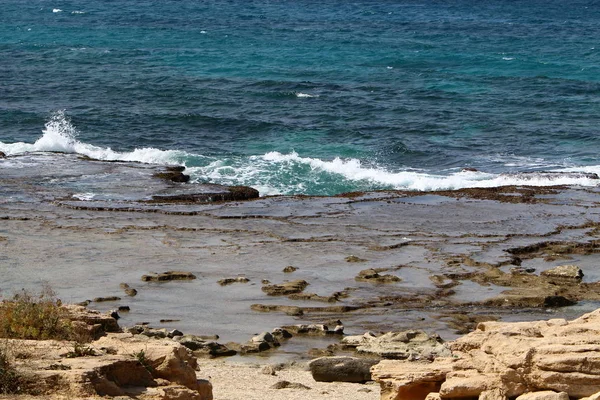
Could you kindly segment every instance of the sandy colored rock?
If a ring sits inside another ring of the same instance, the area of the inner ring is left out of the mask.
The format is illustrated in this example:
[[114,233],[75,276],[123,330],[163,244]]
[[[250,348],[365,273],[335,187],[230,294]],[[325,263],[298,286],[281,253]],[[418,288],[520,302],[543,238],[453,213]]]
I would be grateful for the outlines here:
[[293,280],[295,281],[285,282],[281,284],[266,285],[262,287],[262,291],[272,296],[283,295],[287,295],[301,292],[310,284],[304,280]]
[[483,391],[479,396],[478,400],[507,400],[507,398],[503,390],[499,388],[495,388],[495,389]]
[[596,374],[600,367],[600,345],[596,339],[600,330],[600,309],[569,322],[563,319],[554,319],[545,321],[509,323],[495,322],[483,322],[478,325],[477,330],[448,344],[453,356],[447,358],[437,358],[431,363],[400,361],[383,361],[372,368],[373,378],[381,384],[383,399],[405,398],[408,392],[413,400],[423,399],[431,392],[437,392],[445,399],[477,397],[490,391],[499,390],[507,397],[512,398],[531,392],[546,390],[565,393],[571,398],[590,396],[600,391],[600,375]]
[[246,283],[250,281],[248,278],[244,277],[236,277],[234,278],[225,278],[218,281],[217,283],[222,286],[230,285],[234,283]]
[[422,359],[429,360],[439,357],[449,357],[451,353],[439,336],[435,335],[431,336],[422,331],[414,330],[409,331],[397,332],[389,332],[380,336],[376,336],[369,332],[359,336],[349,336],[342,339],[341,343],[348,347],[355,348],[358,353],[376,355],[383,358],[390,359],[406,359],[415,360]]
[[539,391],[537,392],[531,392],[523,394],[517,397],[516,400],[569,400],[569,395],[563,391],[558,393],[553,391]]
[[582,270],[578,266],[574,265],[562,265],[548,270],[542,271],[541,275],[549,277],[553,277],[557,278],[566,279],[581,280],[584,275]]

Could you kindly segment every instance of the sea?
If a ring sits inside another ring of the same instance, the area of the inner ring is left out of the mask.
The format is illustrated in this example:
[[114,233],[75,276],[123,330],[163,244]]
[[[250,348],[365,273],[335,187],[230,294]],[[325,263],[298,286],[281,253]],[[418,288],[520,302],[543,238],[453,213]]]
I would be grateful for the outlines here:
[[[596,0],[351,0],[4,0],[0,2],[0,150],[11,159],[46,152],[74,153],[100,160],[185,166],[191,185],[202,183],[253,186],[264,196],[298,194],[328,196],[346,192],[389,189],[423,191],[510,185],[597,185],[599,181],[579,172],[600,173],[600,2]],[[33,161],[51,163],[54,158],[38,157]]]

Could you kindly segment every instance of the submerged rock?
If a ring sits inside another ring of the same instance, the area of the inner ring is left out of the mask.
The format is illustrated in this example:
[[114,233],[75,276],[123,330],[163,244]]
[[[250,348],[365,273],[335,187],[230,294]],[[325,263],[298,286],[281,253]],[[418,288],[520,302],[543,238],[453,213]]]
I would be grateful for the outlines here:
[[384,268],[382,269],[370,269],[362,270],[355,278],[356,281],[362,281],[380,283],[389,283],[400,282],[402,279],[394,275],[384,274],[386,275],[380,275],[379,272],[388,270]]
[[190,272],[180,271],[167,271],[162,273],[154,273],[147,275],[143,275],[141,278],[142,281],[161,281],[182,280],[191,280],[196,279],[196,276]]
[[262,291],[272,296],[287,295],[298,293],[302,292],[309,284],[306,280],[293,280],[295,281],[285,282],[281,284],[266,285],[262,287]]
[[226,278],[222,279],[217,282],[219,285],[224,286],[229,285],[235,283],[246,283],[250,281],[248,278],[244,277],[238,277],[234,278]]

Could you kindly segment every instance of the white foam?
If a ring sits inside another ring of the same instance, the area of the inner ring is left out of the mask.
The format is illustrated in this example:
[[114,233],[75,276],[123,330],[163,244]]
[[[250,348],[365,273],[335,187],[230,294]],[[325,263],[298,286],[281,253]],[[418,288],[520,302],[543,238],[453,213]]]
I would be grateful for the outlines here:
[[54,13],[58,13],[63,11],[64,10],[57,8],[55,8],[51,11]]
[[393,187],[393,189],[426,191],[437,190],[450,190],[473,187],[494,187],[512,185],[547,186],[560,185],[596,186],[599,181],[583,176],[576,176],[560,175],[556,176],[540,174],[502,175],[471,171],[462,171],[447,175],[439,175],[410,171],[390,172],[382,168],[363,166],[359,159],[344,159],[336,158],[330,162],[314,158],[301,157],[296,153],[284,154],[277,152],[271,152],[263,156],[264,160],[279,164],[290,163],[307,164],[314,170],[319,170],[341,175],[345,179],[352,181],[366,181],[372,184]]
[[83,11],[79,11],[75,10],[77,11],[72,11],[72,14],[85,14],[85,12]]
[[87,192],[89,193],[77,193],[72,195],[72,197],[82,201],[90,201],[94,199],[96,195],[96,194]]
[[115,151],[108,147],[100,147],[77,140],[78,132],[65,115],[65,111],[61,110],[54,113],[46,124],[41,137],[34,144],[21,142],[7,144],[0,142],[0,150],[9,155],[16,155],[31,152],[55,152],[76,153],[100,160],[117,161],[132,161],[153,164],[182,164],[182,160],[189,154],[183,151],[167,150],[162,150],[154,148],[146,148],[136,149],[130,152],[121,152]]
[[299,92],[297,92],[295,93],[296,97],[301,98],[311,98],[320,97],[317,95],[313,95],[305,93]]
[[506,61],[509,61],[514,60],[514,57],[503,57],[502,59]]

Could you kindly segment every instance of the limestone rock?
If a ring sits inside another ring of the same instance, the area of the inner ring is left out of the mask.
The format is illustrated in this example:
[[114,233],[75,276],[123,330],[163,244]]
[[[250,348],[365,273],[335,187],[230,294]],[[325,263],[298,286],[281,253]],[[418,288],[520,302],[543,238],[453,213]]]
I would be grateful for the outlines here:
[[225,278],[218,281],[217,283],[222,286],[226,286],[235,283],[246,283],[250,281],[248,278],[244,277],[237,277],[235,278]]
[[197,362],[188,349],[169,339],[152,339],[139,335],[134,336],[128,333],[108,333],[101,338],[86,345],[93,350],[94,356],[84,354],[73,358],[64,357],[73,350],[74,343],[65,341],[14,341],[6,338],[7,344],[28,355],[26,359],[15,358],[15,367],[34,381],[36,390],[44,394],[43,398],[97,398],[97,396],[130,396],[133,389],[144,392],[143,400],[170,399],[212,400],[212,389],[208,381],[199,381],[196,376]]
[[174,336],[173,340],[181,344],[187,348],[193,351],[193,354],[198,357],[208,357],[210,358],[232,356],[238,353],[235,350],[231,349],[224,345],[218,343],[213,340],[207,340],[199,336],[191,335]]
[[498,395],[513,398],[531,392],[547,391],[566,392],[562,397],[579,398],[600,393],[600,345],[597,339],[600,328],[600,309],[569,322],[563,319],[554,319],[543,321],[511,323],[493,322],[481,322],[475,331],[447,344],[452,353],[451,357],[437,358],[431,363],[385,360],[372,368],[373,377],[380,383],[382,390],[382,399],[409,398],[416,400],[423,399],[431,392],[439,393],[443,399],[448,399],[483,396],[488,399],[496,390]]
[[370,369],[373,365],[377,364],[379,360],[372,359],[349,357],[321,357],[310,362],[309,367],[314,380],[324,382],[346,382],[363,383],[372,380]]
[[569,395],[565,392],[559,392],[559,393],[552,391],[539,391],[537,392],[532,392],[523,394],[517,397],[516,400],[569,400]]
[[296,306],[280,305],[272,305],[256,304],[252,304],[250,308],[255,311],[268,312],[279,311],[291,316],[302,316],[304,313],[302,308]]
[[142,281],[161,281],[182,280],[191,280],[196,279],[196,276],[190,272],[180,271],[168,271],[161,273],[154,273],[147,275],[142,275]]
[[386,268],[383,269],[370,269],[362,270],[355,278],[356,281],[361,281],[379,283],[389,283],[400,282],[402,279],[394,275],[387,274],[381,275],[378,273],[387,270]]
[[340,342],[347,347],[355,348],[358,353],[374,355],[388,359],[403,359],[416,360],[420,359],[431,360],[437,357],[447,357],[451,355],[451,352],[438,335],[431,336],[422,331],[416,330],[400,332],[389,332],[380,336],[376,336],[369,332],[361,336],[352,336],[346,337]]
[[548,270],[542,271],[540,275],[562,279],[577,280],[581,280],[584,275],[581,269],[575,265],[562,265]]
[[344,326],[339,322],[332,331],[327,324],[307,324],[289,325],[283,326],[280,328],[284,329],[292,334],[315,335],[339,335],[343,334]]
[[266,285],[262,287],[262,291],[272,296],[281,295],[287,295],[301,292],[307,287],[309,283],[304,280],[293,280],[295,281],[285,282],[281,284]]

